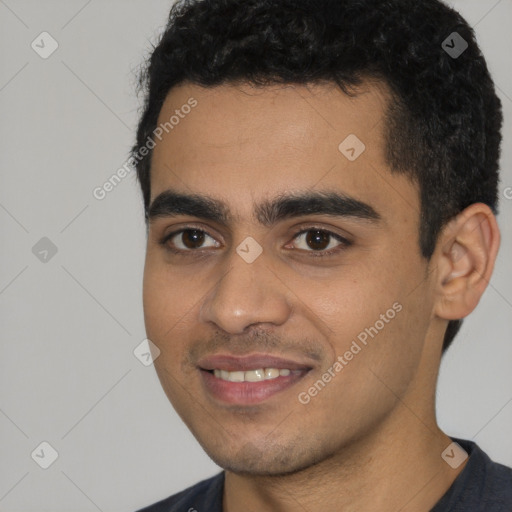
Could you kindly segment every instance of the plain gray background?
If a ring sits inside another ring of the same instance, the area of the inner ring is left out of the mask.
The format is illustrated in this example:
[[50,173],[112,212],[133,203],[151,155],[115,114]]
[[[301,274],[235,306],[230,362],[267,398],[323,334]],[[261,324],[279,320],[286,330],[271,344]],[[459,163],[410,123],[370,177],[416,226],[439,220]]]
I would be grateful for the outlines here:
[[[170,0],[44,0],[0,0],[0,164],[1,168],[0,211],[1,235],[0,291],[2,354],[0,361],[0,511],[127,512],[156,501],[219,471],[204,453],[169,405],[152,366],[145,367],[132,352],[145,337],[141,296],[145,238],[142,204],[134,174],[127,177],[101,202],[91,194],[124,164],[133,141],[139,106],[135,93],[135,71],[166,23]],[[453,3],[474,27],[496,83],[506,119],[503,144],[500,224],[503,240],[493,279],[476,312],[470,316],[442,364],[438,394],[439,423],[451,435],[475,440],[496,460],[512,466],[512,343],[512,265],[512,198],[511,160],[512,97],[511,36],[512,0],[461,0]],[[30,455],[45,440],[58,452],[58,457],[48,469],[42,469]],[[58,49],[45,60],[30,46],[33,40],[48,52],[52,41],[38,37],[45,30],[58,43]],[[49,241],[38,242],[46,236],[58,251],[41,256]]]

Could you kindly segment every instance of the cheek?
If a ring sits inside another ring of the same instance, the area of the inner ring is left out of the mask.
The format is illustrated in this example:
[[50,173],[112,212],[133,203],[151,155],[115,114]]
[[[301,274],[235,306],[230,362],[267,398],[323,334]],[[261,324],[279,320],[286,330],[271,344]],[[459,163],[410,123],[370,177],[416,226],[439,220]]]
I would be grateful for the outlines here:
[[166,266],[158,262],[153,263],[148,256],[144,272],[143,293],[144,319],[147,337],[160,349],[159,357],[155,359],[154,366],[163,388],[169,399],[177,409],[186,405],[180,403],[183,399],[182,392],[184,381],[187,377],[183,375],[182,363],[191,331],[191,321],[192,315],[190,302],[184,292],[184,283],[171,274]]
[[[296,303],[302,308],[299,315],[307,316],[325,333],[330,345],[333,357],[344,354],[356,339],[367,354],[358,355],[357,359],[375,358],[375,362],[387,360],[390,353],[395,353],[390,359],[396,358],[396,351],[402,350],[405,342],[408,347],[408,356],[417,358],[420,350],[428,315],[428,306],[424,300],[425,292],[420,285],[417,292],[411,294],[411,290],[419,285],[423,276],[421,268],[399,259],[382,254],[358,266],[342,266],[329,280],[325,280],[318,286],[311,286],[311,282],[303,281],[293,290],[301,300]],[[373,344],[371,351],[365,349]]]
[[[322,323],[330,336],[341,340],[350,338],[369,325],[379,319],[379,315],[391,307],[399,293],[386,282],[384,272],[376,272],[368,267],[361,269],[351,266],[342,267],[321,283],[313,286],[311,281],[303,281],[292,290],[299,299],[298,303],[304,304],[304,314],[316,319],[315,323]],[[396,287],[398,281],[392,279],[392,286]]]
[[362,288],[352,281],[337,280],[325,285],[315,293],[309,293],[304,301],[306,307],[303,312],[298,313],[302,316],[310,316],[313,324],[317,326],[318,330],[325,333],[326,337],[330,342],[334,357],[342,351],[353,335],[365,325],[367,317],[373,306],[365,299]]
[[144,318],[148,338],[158,345],[161,351],[165,351],[176,344],[170,344],[168,340],[172,339],[180,321],[186,314],[190,307],[184,296],[184,290],[182,282],[175,278],[165,265],[158,261],[148,252],[144,271],[143,288],[143,296]]

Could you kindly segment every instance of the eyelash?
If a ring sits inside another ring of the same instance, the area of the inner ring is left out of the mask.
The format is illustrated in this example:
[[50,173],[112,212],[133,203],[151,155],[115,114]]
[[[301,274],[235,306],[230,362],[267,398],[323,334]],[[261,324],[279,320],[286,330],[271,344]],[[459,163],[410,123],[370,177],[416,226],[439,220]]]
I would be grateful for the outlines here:
[[[294,240],[301,235],[313,231],[319,231],[328,235],[341,243],[334,248],[327,251],[316,251],[312,250],[303,252],[310,253],[310,257],[322,257],[333,256],[352,245],[350,241],[338,234],[323,228],[312,226],[301,229],[293,236],[292,240]],[[194,249],[184,250],[173,248],[168,242],[177,235],[189,230],[194,230],[205,234],[215,240],[215,238],[206,231],[196,226],[186,226],[163,237],[159,242],[167,250],[178,255],[184,255],[187,253],[199,253],[202,249]]]

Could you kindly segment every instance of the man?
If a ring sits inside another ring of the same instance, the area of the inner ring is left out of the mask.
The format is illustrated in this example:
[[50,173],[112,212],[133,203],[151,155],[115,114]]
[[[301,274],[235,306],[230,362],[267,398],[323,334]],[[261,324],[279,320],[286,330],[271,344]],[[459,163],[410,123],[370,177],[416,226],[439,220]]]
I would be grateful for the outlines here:
[[316,0],[200,0],[180,2],[172,8],[168,25],[144,75],[148,93],[133,152],[145,204],[148,237],[144,284],[144,316],[159,379],[173,406],[212,460],[225,471],[144,510],[149,511],[385,511],[512,510],[512,470],[493,462],[472,442],[451,439],[436,425],[435,386],[441,357],[456,335],[462,319],[475,308],[491,277],[500,239],[496,214],[501,106],[470,26],[454,11],[436,0]]

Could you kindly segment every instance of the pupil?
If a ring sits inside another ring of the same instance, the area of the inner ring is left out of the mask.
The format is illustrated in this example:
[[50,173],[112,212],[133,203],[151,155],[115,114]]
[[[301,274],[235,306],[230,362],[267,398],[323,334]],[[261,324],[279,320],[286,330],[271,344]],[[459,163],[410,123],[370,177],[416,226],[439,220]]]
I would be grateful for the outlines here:
[[329,234],[319,230],[312,230],[307,233],[306,241],[311,248],[315,250],[322,250],[329,245],[329,240],[330,236]]
[[204,241],[204,233],[198,230],[187,230],[182,233],[182,238],[184,245],[188,248],[196,248],[196,246],[201,246]]

